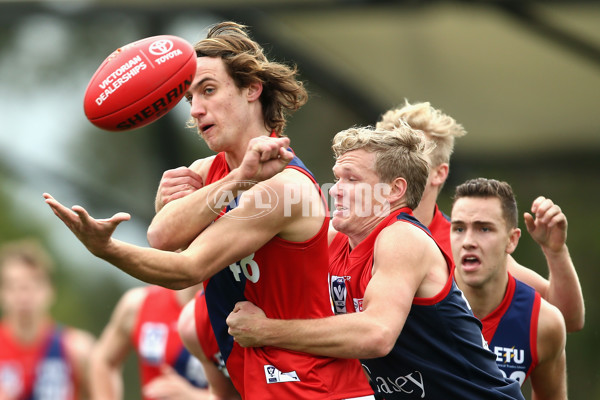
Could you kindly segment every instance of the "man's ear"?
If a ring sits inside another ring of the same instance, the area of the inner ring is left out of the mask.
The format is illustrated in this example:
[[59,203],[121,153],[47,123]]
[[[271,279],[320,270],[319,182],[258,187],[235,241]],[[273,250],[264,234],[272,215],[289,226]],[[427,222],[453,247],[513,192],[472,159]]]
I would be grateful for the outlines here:
[[390,192],[388,196],[388,200],[390,204],[394,204],[403,197],[406,192],[407,187],[407,183],[404,178],[398,177],[392,181],[389,185],[390,185]]
[[247,98],[250,103],[259,99],[263,89],[263,85],[262,82],[252,82],[247,89]]
[[430,169],[430,182],[432,186],[438,187],[444,184],[448,176],[449,172],[449,163],[443,163],[439,165]]
[[521,230],[518,228],[513,228],[509,234],[509,241],[506,248],[506,253],[508,254],[512,254],[515,250],[518,244],[520,236],[521,236]]

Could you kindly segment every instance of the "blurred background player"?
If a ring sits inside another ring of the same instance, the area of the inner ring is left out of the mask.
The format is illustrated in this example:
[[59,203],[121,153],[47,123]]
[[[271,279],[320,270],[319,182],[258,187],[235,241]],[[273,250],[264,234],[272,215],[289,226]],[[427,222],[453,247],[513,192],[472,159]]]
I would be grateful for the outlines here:
[[[567,396],[566,361],[566,333],[564,320],[559,310],[541,297],[534,289],[513,277],[507,270],[507,256],[516,249],[521,232],[518,228],[517,204],[509,184],[491,179],[478,178],[466,182],[456,187],[451,216],[452,220],[451,238],[456,268],[456,282],[467,298],[475,316],[482,320],[484,337],[497,357],[497,364],[505,376],[523,383],[531,376],[532,400],[565,400]],[[538,225],[535,230],[543,230],[551,241],[555,241],[557,247],[561,247],[565,238],[559,225],[566,225],[566,218],[556,205],[552,204],[547,207],[542,206],[538,218],[529,217],[526,221]],[[547,203],[547,199],[539,198],[533,203]]]
[[[190,354],[181,341],[177,329],[177,322],[183,306],[193,298],[198,290],[202,291],[201,284],[178,291],[171,290],[158,286],[148,286],[129,289],[121,298],[94,349],[91,364],[92,380],[91,387],[93,399],[102,400],[123,399],[123,387],[122,366],[128,354],[135,352],[138,362],[143,399],[151,400],[156,399],[226,399],[222,391],[232,387],[231,382],[218,369],[218,361],[200,354],[200,359]],[[213,353],[219,353],[217,348]],[[214,397],[210,397],[211,391]]]
[[0,326],[0,400],[39,400],[44,399],[65,400],[88,399],[88,366],[89,356],[95,339],[90,333],[55,322],[49,311],[55,299],[55,295],[51,276],[53,267],[53,263],[47,251],[36,241],[32,239],[4,243],[0,248],[0,304],[2,315]]
[[[464,136],[466,132],[462,125],[449,116],[431,106],[429,102],[411,104],[405,100],[405,106],[386,111],[375,126],[380,129],[391,129],[403,121],[422,132],[437,145],[430,156],[430,175],[420,204],[414,211],[414,215],[429,229],[438,242],[451,254],[450,235],[450,218],[441,211],[437,204],[437,198],[448,177],[450,158],[453,151],[455,138]],[[559,308],[565,319],[567,330],[571,332],[580,330],[584,327],[585,311],[582,289],[565,241],[560,247],[549,247],[542,237],[530,230],[527,224],[528,230],[532,237],[540,246],[546,259],[549,273],[547,280],[534,271],[519,264],[509,255],[507,259],[508,270],[512,275],[533,287],[545,299]],[[537,205],[533,203],[531,211],[537,214]]]

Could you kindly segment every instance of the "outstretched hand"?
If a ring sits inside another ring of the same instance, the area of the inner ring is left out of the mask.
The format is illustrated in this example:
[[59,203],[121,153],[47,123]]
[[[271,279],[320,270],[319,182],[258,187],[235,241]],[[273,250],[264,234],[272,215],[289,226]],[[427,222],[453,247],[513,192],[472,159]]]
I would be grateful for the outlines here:
[[101,257],[105,250],[110,244],[113,233],[118,225],[122,222],[130,219],[130,215],[126,213],[120,212],[107,219],[93,219],[83,207],[76,205],[69,209],[56,200],[49,193],[44,193],[43,197],[52,210],[85,246],[92,254]]
[[532,238],[545,250],[556,252],[561,251],[566,243],[568,226],[566,217],[558,205],[554,204],[552,200],[540,196],[533,201],[531,211],[535,217],[529,213],[524,213],[524,218],[527,229]]
[[272,177],[284,169],[294,157],[293,153],[288,149],[289,143],[289,138],[285,137],[274,137],[260,136],[250,140],[244,157],[241,164],[238,168],[240,179],[250,181],[263,181]]
[[258,335],[260,332],[260,320],[266,320],[267,318],[264,311],[249,301],[237,302],[234,309],[229,315],[226,320],[226,322],[229,327],[229,333],[240,346],[245,347],[259,347],[263,345]]

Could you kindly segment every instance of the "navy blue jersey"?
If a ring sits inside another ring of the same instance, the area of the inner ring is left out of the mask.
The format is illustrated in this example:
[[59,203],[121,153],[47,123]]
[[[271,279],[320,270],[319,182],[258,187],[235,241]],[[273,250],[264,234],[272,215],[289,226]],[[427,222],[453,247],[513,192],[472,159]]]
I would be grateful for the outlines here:
[[392,351],[385,357],[376,359],[362,360],[372,381],[373,388],[384,396],[386,400],[405,399],[523,399],[518,382],[504,378],[495,363],[496,356],[485,347],[478,320],[474,317],[468,305],[453,279],[450,277],[447,287],[439,300],[428,304],[413,304],[402,331]]
[[537,364],[537,329],[541,297],[533,288],[509,275],[509,279],[506,293],[502,302],[492,313],[482,319],[484,336],[490,345],[490,349],[496,354],[496,363],[507,377],[517,380],[522,385]]
[[[444,288],[433,298],[415,298],[404,326],[391,352],[385,357],[362,360],[364,366],[371,379],[372,388],[386,400],[408,399],[523,399],[518,382],[504,377],[495,362],[496,357],[486,346],[481,329],[481,323],[473,314],[464,296],[453,279],[454,265],[449,254],[442,250],[450,273]],[[349,260],[363,265],[351,265],[346,271],[362,271],[360,278],[363,284],[352,288],[352,296],[362,298],[372,270],[375,238],[370,235],[350,253]],[[430,232],[406,208],[388,216],[372,233],[375,237],[384,227],[398,222],[409,223],[420,228],[431,237]]]

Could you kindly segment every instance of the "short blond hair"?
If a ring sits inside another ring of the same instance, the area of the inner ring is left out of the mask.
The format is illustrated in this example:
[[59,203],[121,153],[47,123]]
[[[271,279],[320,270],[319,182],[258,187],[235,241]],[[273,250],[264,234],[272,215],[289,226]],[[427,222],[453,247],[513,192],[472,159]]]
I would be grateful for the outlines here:
[[407,188],[405,196],[408,208],[415,209],[419,203],[426,185],[429,172],[428,155],[435,145],[420,132],[405,124],[401,124],[392,130],[386,130],[369,127],[355,127],[342,131],[335,135],[332,146],[336,159],[347,152],[362,149],[376,154],[375,165],[375,171],[383,183],[390,183],[399,176],[407,181]]
[[405,103],[403,107],[391,109],[384,113],[376,125],[377,129],[382,129],[389,130],[399,125],[403,121],[407,123],[413,128],[421,131],[431,140],[436,144],[435,149],[431,152],[430,157],[431,165],[435,167],[445,163],[449,163],[454,147],[455,138],[464,136],[467,133],[463,126],[454,119],[440,110],[435,108],[428,102],[424,102],[411,104],[405,98]]

